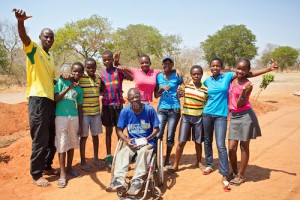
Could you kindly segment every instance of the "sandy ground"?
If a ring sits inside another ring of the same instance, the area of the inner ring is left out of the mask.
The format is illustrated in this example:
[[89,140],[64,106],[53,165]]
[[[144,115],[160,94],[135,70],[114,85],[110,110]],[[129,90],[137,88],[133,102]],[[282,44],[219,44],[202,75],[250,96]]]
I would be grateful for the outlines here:
[[[300,199],[300,147],[299,143],[300,139],[300,97],[291,94],[295,91],[300,89],[300,73],[289,73],[287,74],[275,74],[276,82],[271,84],[266,90],[261,93],[258,102],[253,102],[262,130],[263,136],[251,142],[250,148],[251,154],[249,164],[246,173],[246,182],[240,186],[232,186],[232,191],[228,193],[223,192],[221,184],[221,177],[218,171],[218,158],[215,143],[214,147],[214,159],[216,170],[211,174],[207,176],[202,175],[200,170],[193,166],[195,158],[194,146],[192,142],[187,143],[180,164],[180,169],[177,173],[170,175],[165,174],[166,178],[161,189],[163,193],[162,199],[263,199]],[[68,199],[118,199],[115,193],[108,193],[104,190],[110,179],[110,174],[106,171],[94,169],[91,173],[85,173],[78,169],[79,157],[79,151],[75,150],[74,167],[83,173],[83,177],[69,180],[67,187],[63,189],[57,189],[56,184],[58,177],[54,176],[46,177],[53,184],[47,188],[38,188],[31,183],[31,177],[29,173],[29,161],[31,149],[31,141],[28,130],[27,111],[27,103],[14,104],[24,100],[24,96],[16,99],[16,94],[4,94],[5,98],[9,101],[4,101],[0,94],[0,102],[15,103],[13,104],[0,104],[0,120],[1,124],[0,141],[2,145],[0,149],[0,199],[51,199],[55,200]],[[101,158],[105,157],[104,133],[100,137],[100,147],[99,152]],[[88,162],[92,165],[92,142],[89,137],[87,149]],[[252,95],[254,98],[257,93],[261,77],[251,79],[256,85]],[[55,156],[54,167],[58,168],[58,160]],[[133,84],[125,84],[125,91]],[[115,135],[113,143],[113,150],[117,140]],[[173,150],[172,160],[175,155]],[[17,124],[22,127],[16,128]]]

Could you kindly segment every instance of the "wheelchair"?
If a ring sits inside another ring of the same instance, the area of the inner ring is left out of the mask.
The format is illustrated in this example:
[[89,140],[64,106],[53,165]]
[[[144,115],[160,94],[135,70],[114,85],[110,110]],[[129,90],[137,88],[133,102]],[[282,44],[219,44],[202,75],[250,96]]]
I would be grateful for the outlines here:
[[[163,155],[163,150],[162,141],[158,138],[157,141],[156,149],[153,150],[148,168],[148,173],[146,179],[143,183],[143,184],[142,188],[138,194],[134,196],[126,194],[127,190],[123,188],[121,189],[117,189],[116,193],[119,198],[124,200],[129,199],[142,200],[146,198],[148,190],[151,192],[151,196],[155,199],[160,199],[162,193],[159,187],[163,186],[164,176]],[[114,180],[115,162],[116,156],[121,149],[128,144],[124,140],[119,140],[114,154],[113,159],[111,171],[112,181]]]

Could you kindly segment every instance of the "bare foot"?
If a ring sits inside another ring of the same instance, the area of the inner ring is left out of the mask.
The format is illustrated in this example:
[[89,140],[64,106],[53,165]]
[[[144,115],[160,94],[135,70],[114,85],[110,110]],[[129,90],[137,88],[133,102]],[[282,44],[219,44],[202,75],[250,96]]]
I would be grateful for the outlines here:
[[32,182],[33,184],[38,186],[41,187],[46,187],[50,186],[50,183],[47,181],[49,180],[47,180],[43,177],[42,177],[37,180],[33,180]]

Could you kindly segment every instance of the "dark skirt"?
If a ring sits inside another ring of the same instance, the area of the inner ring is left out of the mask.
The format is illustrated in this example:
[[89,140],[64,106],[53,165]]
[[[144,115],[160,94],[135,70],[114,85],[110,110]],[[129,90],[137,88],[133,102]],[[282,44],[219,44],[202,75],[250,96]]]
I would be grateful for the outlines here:
[[257,139],[255,138],[261,136],[261,131],[256,115],[253,110],[254,109],[250,109],[248,110],[243,111],[236,113],[231,113],[230,116],[230,123],[228,139],[233,140],[243,141],[247,141],[251,139]]

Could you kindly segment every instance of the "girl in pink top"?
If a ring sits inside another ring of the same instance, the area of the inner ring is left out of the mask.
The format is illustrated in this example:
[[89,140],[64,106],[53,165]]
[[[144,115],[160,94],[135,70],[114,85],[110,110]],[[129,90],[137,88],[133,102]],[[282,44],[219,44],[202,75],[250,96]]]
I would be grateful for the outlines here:
[[[249,99],[252,89],[252,83],[246,78],[246,74],[250,71],[250,60],[243,58],[238,60],[236,67],[236,77],[231,83],[229,91],[229,99],[230,119],[230,123],[228,139],[229,151],[229,158],[233,173],[234,178],[230,182],[230,184],[238,185],[242,184],[245,180],[244,174],[249,160],[249,149],[250,139],[254,139],[257,137],[261,136],[261,132],[259,124],[256,116],[250,104]],[[239,140],[240,141],[241,157],[240,167],[238,171],[237,166],[237,149]]]
[[[135,84],[135,88],[137,88],[140,92],[142,97],[141,99],[142,103],[147,104],[149,104],[153,99],[153,93],[156,86],[156,79],[157,75],[162,71],[158,69],[150,69],[151,65],[151,61],[149,56],[144,54],[139,57],[140,67],[141,68],[128,67],[119,65],[120,55],[120,53],[115,55],[115,60],[117,60],[118,64],[117,68],[121,70],[125,70],[132,74],[133,79],[134,77]],[[177,75],[181,78],[182,75],[180,71],[176,70]]]

